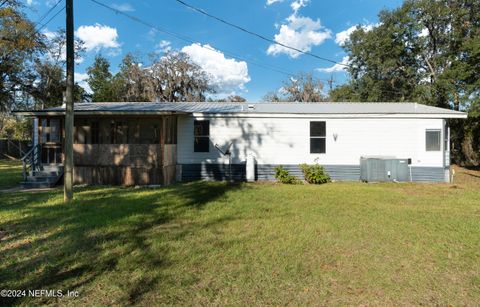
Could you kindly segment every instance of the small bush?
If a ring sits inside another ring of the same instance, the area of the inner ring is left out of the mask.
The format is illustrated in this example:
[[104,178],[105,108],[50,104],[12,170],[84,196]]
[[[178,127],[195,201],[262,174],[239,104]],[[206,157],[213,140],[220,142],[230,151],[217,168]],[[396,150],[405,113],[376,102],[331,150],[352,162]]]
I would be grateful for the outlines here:
[[322,166],[318,164],[313,165],[301,164],[300,167],[301,168],[304,175],[306,181],[311,184],[321,184],[326,183],[331,181],[330,177]]
[[298,181],[296,177],[289,174],[289,172],[282,167],[284,166],[277,166],[275,169],[275,178],[279,181],[285,184],[296,184]]

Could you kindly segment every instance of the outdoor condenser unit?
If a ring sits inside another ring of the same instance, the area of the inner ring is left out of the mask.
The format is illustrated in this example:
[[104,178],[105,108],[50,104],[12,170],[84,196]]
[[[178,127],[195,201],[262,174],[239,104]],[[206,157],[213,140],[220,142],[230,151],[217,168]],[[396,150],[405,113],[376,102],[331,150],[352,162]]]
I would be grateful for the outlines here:
[[410,167],[409,166],[410,159],[399,159],[392,157],[361,157],[360,162],[360,177],[362,181],[367,182],[406,181],[411,181]]

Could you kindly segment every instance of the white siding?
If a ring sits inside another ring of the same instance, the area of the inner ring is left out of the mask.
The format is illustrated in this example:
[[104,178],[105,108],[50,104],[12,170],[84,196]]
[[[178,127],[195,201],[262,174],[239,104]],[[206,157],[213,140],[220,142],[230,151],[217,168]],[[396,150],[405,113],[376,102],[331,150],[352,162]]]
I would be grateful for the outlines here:
[[[288,164],[313,163],[317,157],[319,163],[325,165],[358,165],[361,156],[393,156],[399,158],[412,158],[412,166],[426,166],[443,167],[444,159],[442,152],[427,152],[425,146],[425,129],[443,129],[443,119],[405,118],[330,118],[326,119],[316,118],[286,118],[230,117],[212,117],[204,116],[195,118],[210,120],[210,153],[195,153],[193,149],[193,116],[180,116],[178,123],[178,164],[215,163],[227,163],[225,159],[214,147],[214,143],[224,148],[233,141],[232,152],[232,163],[239,163],[244,162],[248,154],[253,154],[256,158],[258,164]],[[309,121],[326,121],[327,136],[326,141],[326,154],[310,154]],[[338,136],[335,141],[334,134]]]

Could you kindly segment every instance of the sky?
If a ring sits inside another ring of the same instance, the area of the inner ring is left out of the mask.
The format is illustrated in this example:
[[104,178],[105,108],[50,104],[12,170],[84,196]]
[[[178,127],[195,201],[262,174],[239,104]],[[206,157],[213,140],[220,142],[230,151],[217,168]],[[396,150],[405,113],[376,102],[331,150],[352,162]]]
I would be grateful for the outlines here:
[[[116,72],[123,57],[128,53],[138,56],[148,65],[149,54],[161,55],[164,51],[183,51],[209,74],[211,83],[216,89],[218,99],[233,94],[243,96],[249,101],[259,101],[266,93],[280,90],[283,81],[300,72],[312,73],[316,77],[325,81],[325,91],[329,88],[326,80],[333,78],[335,86],[346,82],[348,76],[340,65],[309,56],[260,39],[219,22],[184,6],[175,0],[96,0],[132,16],[154,27],[147,26],[99,5],[90,0],[74,0],[75,35],[85,42],[86,51],[75,67],[75,80],[85,87],[86,70],[92,63],[96,54],[101,54],[110,60],[112,72]],[[383,9],[389,9],[401,6],[402,0],[338,0],[334,1],[316,0],[183,0],[189,4],[232,23],[276,41],[339,63],[348,63],[348,58],[341,47],[358,24],[368,31],[378,23],[378,13]],[[34,21],[38,20],[59,0],[25,0],[27,16]],[[42,29],[47,36],[58,29],[65,27],[65,14],[63,10]],[[62,1],[41,24],[46,22],[66,4]]]

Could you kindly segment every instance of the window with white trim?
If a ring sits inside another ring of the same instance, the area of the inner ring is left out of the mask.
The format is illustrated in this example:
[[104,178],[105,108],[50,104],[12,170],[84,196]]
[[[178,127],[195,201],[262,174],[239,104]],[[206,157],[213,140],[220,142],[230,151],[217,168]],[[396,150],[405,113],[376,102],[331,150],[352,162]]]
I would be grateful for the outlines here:
[[426,151],[440,151],[441,149],[441,130],[439,129],[427,129],[426,132]]
[[314,121],[310,122],[310,153],[315,154],[321,153],[320,154],[326,153],[326,122],[324,121]]

